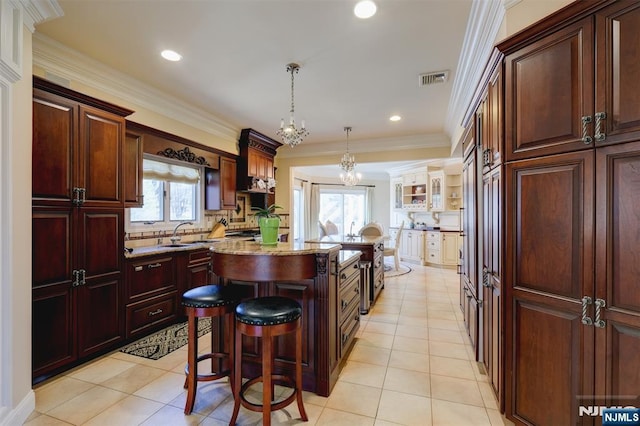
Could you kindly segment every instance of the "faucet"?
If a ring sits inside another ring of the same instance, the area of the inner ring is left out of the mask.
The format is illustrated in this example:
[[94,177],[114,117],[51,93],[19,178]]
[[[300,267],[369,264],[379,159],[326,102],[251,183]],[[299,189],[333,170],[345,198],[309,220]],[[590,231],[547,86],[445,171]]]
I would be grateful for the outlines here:
[[353,238],[357,236],[354,234],[353,233],[353,227],[355,224],[356,223],[352,221],[351,225],[350,226],[350,230],[348,234],[347,233],[347,237],[352,239]]
[[184,221],[186,222],[181,222],[175,226],[172,236],[170,238],[171,243],[174,244],[175,244],[182,239],[176,235],[178,228],[183,225],[191,225],[194,223],[190,221]]

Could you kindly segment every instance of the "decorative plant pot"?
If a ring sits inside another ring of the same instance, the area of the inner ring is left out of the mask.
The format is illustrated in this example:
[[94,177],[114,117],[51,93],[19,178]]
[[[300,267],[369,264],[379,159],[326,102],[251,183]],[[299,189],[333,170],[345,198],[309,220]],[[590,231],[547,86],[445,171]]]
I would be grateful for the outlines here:
[[259,223],[260,231],[262,239],[262,245],[277,245],[278,241],[278,235],[280,222],[280,218],[267,218],[263,217],[259,219]]

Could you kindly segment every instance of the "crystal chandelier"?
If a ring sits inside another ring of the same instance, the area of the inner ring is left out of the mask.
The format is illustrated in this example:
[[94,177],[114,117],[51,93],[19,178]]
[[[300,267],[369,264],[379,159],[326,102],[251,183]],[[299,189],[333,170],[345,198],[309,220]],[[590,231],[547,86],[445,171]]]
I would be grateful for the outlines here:
[[355,162],[355,157],[349,153],[349,134],[352,129],[351,127],[344,127],[347,137],[347,150],[343,156],[341,162],[338,164],[343,171],[343,173],[340,173],[340,178],[345,186],[353,186],[359,183],[362,177],[361,174],[354,171],[356,163]]
[[282,119],[280,129],[275,133],[282,138],[283,142],[291,147],[298,145],[309,133],[305,128],[304,120],[301,121],[301,128],[297,129],[295,125],[294,110],[294,72],[297,73],[300,67],[297,63],[291,63],[287,65],[287,72],[291,72],[291,104],[289,124],[285,127],[284,119]]

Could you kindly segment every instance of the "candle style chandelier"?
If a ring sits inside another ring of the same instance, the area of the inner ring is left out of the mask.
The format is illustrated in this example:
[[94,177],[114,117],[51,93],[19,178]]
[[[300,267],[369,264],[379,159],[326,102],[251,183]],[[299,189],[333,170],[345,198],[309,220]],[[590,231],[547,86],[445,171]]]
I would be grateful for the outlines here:
[[345,186],[352,186],[357,185],[363,176],[359,173],[355,173],[355,164],[356,166],[355,157],[349,153],[349,134],[352,129],[351,127],[344,127],[346,134],[346,143],[347,149],[339,165],[343,172],[340,173],[340,178]]
[[281,125],[276,134],[282,138],[283,142],[291,147],[294,147],[303,141],[304,137],[308,136],[309,132],[305,128],[304,120],[301,121],[301,128],[299,129],[295,127],[294,108],[294,72],[297,73],[300,67],[297,63],[291,63],[287,65],[287,72],[291,72],[291,104],[289,124],[285,127],[284,119],[281,120]]

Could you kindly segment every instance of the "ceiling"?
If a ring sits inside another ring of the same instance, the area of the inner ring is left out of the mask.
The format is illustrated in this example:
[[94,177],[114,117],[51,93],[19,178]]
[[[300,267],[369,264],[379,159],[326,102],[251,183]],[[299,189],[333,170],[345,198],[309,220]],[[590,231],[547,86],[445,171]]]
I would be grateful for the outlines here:
[[[289,118],[291,77],[285,66],[292,61],[301,65],[295,77],[295,113],[297,121],[304,120],[310,133],[303,144],[345,141],[344,126],[353,127],[349,139],[354,146],[367,140],[418,137],[445,133],[444,125],[472,0],[376,0],[378,13],[366,21],[353,15],[354,0],[118,0],[57,0],[65,15],[37,26],[37,32],[217,117],[235,130],[250,127],[275,139],[280,120]],[[449,70],[448,82],[419,87],[419,73]],[[184,57],[181,62],[169,62],[159,57],[160,50],[174,49]],[[395,113],[403,119],[393,123],[388,118]]]

